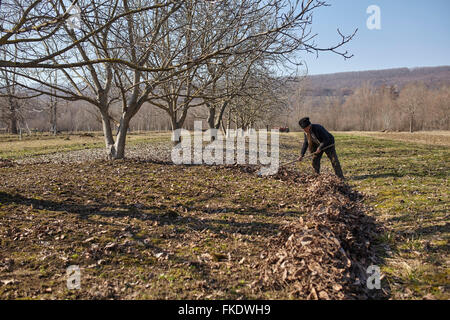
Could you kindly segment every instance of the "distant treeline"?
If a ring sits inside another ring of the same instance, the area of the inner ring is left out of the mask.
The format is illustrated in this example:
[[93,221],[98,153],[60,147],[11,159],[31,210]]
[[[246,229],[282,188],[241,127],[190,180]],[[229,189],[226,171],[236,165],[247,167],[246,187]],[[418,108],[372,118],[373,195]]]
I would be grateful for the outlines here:
[[365,84],[358,88],[350,95],[344,97],[340,96],[319,97],[305,96],[299,96],[295,104],[294,112],[289,124],[294,128],[298,127],[295,120],[306,115],[311,117],[312,122],[320,123],[333,130],[383,131],[381,130],[397,131],[440,130],[450,130],[450,85],[445,85],[435,88],[428,87],[422,82],[409,83],[399,90],[396,86],[385,86],[377,87],[369,84]]
[[[256,121],[251,125],[256,128],[270,128],[287,126],[292,130],[299,130],[298,119],[304,116],[310,116],[312,122],[324,124],[329,130],[392,131],[450,130],[450,85],[444,85],[434,88],[420,82],[406,84],[400,89],[396,86],[385,86],[377,87],[368,83],[362,85],[347,96],[310,96],[304,94],[304,89],[297,92],[293,89],[292,96],[286,98],[286,104],[284,108],[272,108],[279,111],[267,121]],[[57,107],[57,125],[58,131],[102,131],[101,114],[96,109],[87,103],[61,101]],[[172,129],[171,121],[167,114],[160,109],[149,104],[145,104],[132,120],[129,127],[130,131],[164,131]],[[21,116],[21,130],[25,132],[34,130],[47,131],[51,128],[49,120],[51,116],[47,107],[35,99],[29,99],[23,109]],[[199,106],[189,111],[183,127],[190,130],[195,120],[203,120],[205,128],[207,128],[207,107]],[[232,118],[231,128],[246,126],[238,119]],[[0,128],[6,128],[8,122],[2,114],[0,107]],[[114,106],[111,111],[111,115],[120,114],[120,106]],[[227,112],[224,116],[224,123],[229,123]],[[5,99],[0,99],[1,104]]]
[[445,84],[450,83],[450,66],[443,66],[439,67],[424,67],[411,69],[405,68],[351,72],[308,76],[306,86],[305,95],[310,96],[347,96],[351,94],[364,83],[370,83],[373,87],[390,86],[396,86],[401,89],[406,85],[413,82],[419,82],[423,83],[430,88],[437,88]]

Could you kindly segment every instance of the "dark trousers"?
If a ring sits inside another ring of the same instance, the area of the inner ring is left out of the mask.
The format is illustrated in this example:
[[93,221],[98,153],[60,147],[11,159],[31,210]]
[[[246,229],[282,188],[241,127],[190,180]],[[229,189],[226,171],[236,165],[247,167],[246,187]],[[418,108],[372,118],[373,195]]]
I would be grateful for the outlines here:
[[[317,155],[313,155],[312,165],[316,173],[319,174],[320,172],[320,163],[323,153],[325,152],[327,156],[330,160],[334,170],[335,174],[340,178],[344,179],[344,177],[340,164],[336,151],[334,146],[332,147],[327,149],[321,152]],[[313,150],[317,150],[318,146],[314,146]]]

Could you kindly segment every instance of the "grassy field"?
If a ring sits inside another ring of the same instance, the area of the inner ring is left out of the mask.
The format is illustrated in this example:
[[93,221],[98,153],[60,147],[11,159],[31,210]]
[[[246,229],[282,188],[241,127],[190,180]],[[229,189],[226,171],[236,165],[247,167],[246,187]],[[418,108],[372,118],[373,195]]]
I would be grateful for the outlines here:
[[[43,134],[23,135],[21,140],[17,135],[0,135],[0,158],[9,159],[18,159],[27,157],[79,150],[83,150],[104,147],[105,142],[101,132],[87,133],[63,134],[55,136],[50,134]],[[145,142],[149,142],[166,141],[170,135],[169,133],[162,133],[154,134],[148,133],[131,133],[127,135],[127,139],[128,145],[133,145]]]
[[386,263],[382,269],[391,285],[393,298],[433,298],[448,299],[450,286],[449,252],[450,224],[450,188],[448,179],[450,172],[450,148],[446,146],[420,144],[416,143],[347,135],[338,135],[340,148],[339,153],[343,159],[349,183],[367,195],[366,202],[374,208],[372,214],[388,229],[382,239],[392,247],[392,253],[387,256]]
[[[324,196],[311,192],[310,186],[315,180],[308,180],[304,183],[279,179],[260,178],[250,172],[221,167],[194,166],[190,167],[132,160],[110,162],[102,160],[93,160],[86,163],[34,163],[0,167],[0,241],[0,298],[181,298],[202,299],[305,298],[288,287],[255,290],[255,283],[260,277],[258,266],[264,255],[285,226],[307,218],[310,212],[318,209],[311,204],[311,198]],[[396,141],[397,137],[388,138],[349,133],[335,133],[337,149],[348,185],[364,194],[363,200],[373,218],[384,228],[375,241],[385,249],[378,252],[382,260],[383,286],[389,299],[449,299],[450,272],[449,267],[449,169],[450,149],[447,142],[436,144]],[[0,138],[0,157],[19,160],[24,157],[86,149],[86,153],[102,145],[102,137],[69,136],[69,139],[49,136],[38,140],[15,141],[10,137]],[[299,133],[281,134],[281,161],[286,162],[297,157],[302,137]],[[69,292],[65,285],[65,268],[73,263],[81,266],[83,275],[82,290]],[[168,141],[169,134],[130,135],[129,142],[138,146]],[[291,170],[313,176],[309,162],[291,166]],[[324,176],[332,170],[325,156],[322,161]],[[339,298],[355,297],[345,292]]]
[[408,142],[412,142],[422,144],[435,145],[450,146],[450,131],[420,131],[411,133],[409,132],[370,132],[355,131],[351,132],[341,132],[339,133],[360,136],[373,137],[383,139],[399,141]]

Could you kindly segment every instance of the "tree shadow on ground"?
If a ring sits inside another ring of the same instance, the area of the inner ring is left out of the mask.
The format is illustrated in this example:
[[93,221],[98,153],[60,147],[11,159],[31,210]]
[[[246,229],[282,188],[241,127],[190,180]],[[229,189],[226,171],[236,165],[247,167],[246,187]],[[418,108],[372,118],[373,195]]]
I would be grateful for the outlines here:
[[[125,232],[131,234],[130,239],[134,240],[140,246],[132,246],[132,250],[140,250],[139,247],[149,249],[155,253],[163,253],[168,250],[165,246],[145,241],[149,234],[145,236],[139,235],[145,227],[141,224],[132,224],[124,231],[120,232],[126,224],[120,218],[130,218],[137,219],[151,226],[156,222],[158,226],[173,226],[167,234],[156,236],[169,240],[179,240],[181,236],[193,233],[199,235],[208,233],[212,233],[218,245],[238,234],[250,236],[262,235],[267,237],[275,235],[280,227],[278,223],[250,221],[232,221],[219,218],[215,215],[210,217],[206,214],[197,215],[184,214],[163,206],[156,206],[139,204],[138,208],[134,205],[104,203],[100,202],[93,204],[76,204],[51,200],[38,199],[17,194],[11,194],[4,192],[0,192],[0,204],[7,205],[32,207],[38,210],[45,210],[62,214],[74,215],[89,224],[116,227],[111,230],[117,237],[115,249],[110,249],[125,259],[134,260],[133,254],[126,251],[130,247],[122,245],[120,239]],[[182,265],[206,281],[209,289],[224,290],[229,284],[226,279],[217,278],[208,262],[197,260],[189,255],[174,253],[168,256],[169,266]],[[103,270],[115,268],[116,264],[109,260],[109,256],[100,256],[96,259],[106,259],[107,262],[103,265]],[[102,216],[114,219],[91,219],[95,216]],[[168,263],[161,260],[161,268],[166,268]],[[253,241],[245,236],[242,241]],[[20,219],[20,217],[11,217],[11,219]],[[108,211],[101,211],[107,207]],[[231,211],[230,207],[225,211]],[[66,238],[70,241],[70,236]],[[251,212],[256,215],[255,211]]]
[[[403,232],[400,232],[401,235],[414,235],[421,236],[428,235],[426,236],[442,235],[450,232],[450,225],[447,221],[444,225],[431,225],[427,226],[419,225],[416,228],[412,228]],[[386,223],[390,224],[393,223],[400,223],[410,221],[415,221],[415,217],[410,215],[407,211],[406,213],[397,215],[386,220]],[[433,217],[433,215],[444,215],[448,212],[444,209],[440,210],[436,210],[428,212],[422,212],[423,216],[429,217]],[[427,222],[431,223],[431,220]]]
[[445,225],[438,225],[423,227],[418,228],[414,230],[414,233],[420,235],[435,235],[439,234],[442,235],[446,233],[450,233],[450,223],[446,222]]
[[[45,210],[57,211],[62,213],[77,214],[81,219],[85,219],[92,223],[115,225],[109,222],[93,220],[89,218],[95,215],[107,217],[114,217],[121,218],[125,217],[134,218],[142,221],[155,222],[177,226],[184,226],[185,233],[191,230],[199,231],[207,229],[219,235],[224,232],[232,234],[237,233],[245,235],[250,235],[260,233],[271,235],[276,234],[280,225],[276,223],[264,222],[247,222],[231,221],[214,218],[200,218],[193,215],[183,215],[171,208],[164,206],[150,206],[140,204],[138,209],[135,205],[130,205],[106,203],[99,202],[91,205],[77,204],[32,198],[25,197],[20,195],[12,195],[4,192],[0,192],[0,202],[3,204],[16,204],[20,205],[31,206]],[[264,210],[248,208],[251,214],[267,214]],[[231,212],[233,208],[225,208],[226,211]],[[100,211],[104,208],[113,209],[106,211]],[[206,213],[210,209],[204,208]],[[153,211],[152,213],[143,211]]]
[[[208,217],[208,208],[202,206],[195,208],[200,211],[204,210],[202,216],[181,213],[164,205],[132,205],[98,202],[94,204],[85,204],[69,203],[65,201],[45,200],[4,192],[0,192],[0,202],[5,205],[11,204],[29,206],[40,209],[78,215],[80,219],[86,220],[90,223],[106,225],[124,226],[116,223],[91,219],[92,216],[102,216],[116,218],[128,217],[151,223],[156,222],[161,225],[171,225],[175,227],[175,233],[166,236],[176,238],[182,234],[187,234],[193,231],[201,233],[207,230],[215,234],[218,239],[225,239],[236,234],[255,236],[277,236],[282,225],[273,222],[245,221],[236,221],[214,217]],[[207,279],[216,281],[215,286],[219,289],[221,285],[201,262],[191,261],[180,261],[181,257],[174,255],[170,259],[194,268]],[[238,215],[246,215],[250,213],[256,215],[263,215],[276,217],[276,212],[269,212],[248,206],[244,212],[234,212],[232,208],[221,208],[228,212],[233,212]],[[375,293],[368,297],[378,299],[386,299],[389,295],[389,289],[385,287],[383,294]],[[134,240],[141,240],[139,236],[140,227],[129,230]],[[385,257],[381,251],[377,258],[376,264],[382,264]],[[284,214],[296,216],[304,213],[292,211]],[[358,229],[355,225],[354,236],[359,239]],[[354,297],[350,293],[345,297],[349,298]],[[369,261],[362,259],[364,264]],[[101,211],[106,208],[111,210]]]
[[375,179],[376,178],[390,178],[392,177],[399,178],[404,176],[408,174],[401,174],[393,172],[391,172],[389,173],[370,174],[351,176],[347,178],[350,180],[354,180],[358,181],[359,180],[363,180],[371,178]]

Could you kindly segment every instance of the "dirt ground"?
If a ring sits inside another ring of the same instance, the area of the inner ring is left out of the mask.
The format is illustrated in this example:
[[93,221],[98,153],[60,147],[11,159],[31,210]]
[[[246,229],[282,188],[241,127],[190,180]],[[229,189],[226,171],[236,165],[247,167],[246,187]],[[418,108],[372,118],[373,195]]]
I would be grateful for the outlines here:
[[[166,136],[129,146],[128,160],[106,161],[101,149],[91,148],[0,160],[0,297],[4,299],[368,299],[448,299],[449,285],[448,172],[449,148],[337,133],[336,137],[338,153],[347,178],[345,183],[333,176],[328,159],[323,158],[323,175],[314,176],[308,162],[290,166],[273,177],[258,177],[253,166],[177,166],[169,164],[170,144],[165,143]],[[297,157],[301,141],[301,134],[281,135],[280,154],[283,163]],[[81,268],[81,290],[68,290],[66,269],[73,264]],[[367,286],[367,268],[371,265],[381,266],[381,290],[369,290]]]

